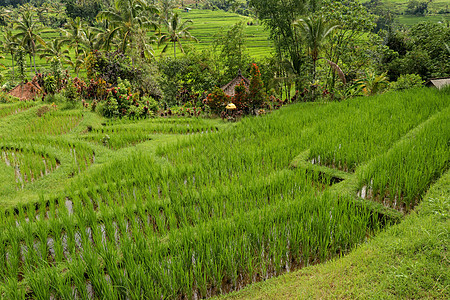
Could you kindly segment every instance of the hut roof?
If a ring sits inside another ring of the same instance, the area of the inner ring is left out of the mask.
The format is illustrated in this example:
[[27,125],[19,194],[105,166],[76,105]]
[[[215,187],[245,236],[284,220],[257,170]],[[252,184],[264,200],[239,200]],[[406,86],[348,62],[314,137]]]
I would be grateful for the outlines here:
[[427,87],[435,87],[439,89],[447,85],[450,85],[450,77],[445,77],[447,78],[433,78],[429,80],[426,84]]
[[240,69],[237,77],[236,77],[231,81],[227,84],[221,87],[225,94],[231,97],[233,97],[235,94],[235,87],[241,83],[241,81],[244,81],[244,83],[247,89],[249,88],[250,84],[250,80],[248,79],[242,75]]
[[26,83],[20,84],[10,91],[9,94],[20,99],[21,100],[30,100],[35,98],[37,94],[39,94],[41,90],[41,87],[36,83],[32,82],[28,82]]

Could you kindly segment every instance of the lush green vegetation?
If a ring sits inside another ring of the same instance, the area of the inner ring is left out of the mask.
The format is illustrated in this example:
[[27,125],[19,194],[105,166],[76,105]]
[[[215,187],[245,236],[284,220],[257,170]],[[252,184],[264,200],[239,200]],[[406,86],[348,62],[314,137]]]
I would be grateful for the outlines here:
[[[15,111],[0,118],[3,182],[12,183],[2,192],[1,233],[2,297],[13,298],[75,295],[82,298],[88,295],[98,298],[123,297],[139,298],[144,294],[150,297],[209,296],[234,290],[254,281],[262,280],[344,254],[399,216],[383,206],[385,198],[362,200],[356,196],[367,178],[373,178],[374,188],[385,183],[385,190],[402,185],[394,181],[378,181],[379,174],[396,171],[394,165],[399,164],[400,180],[418,185],[415,166],[422,156],[435,157],[435,163],[426,159],[427,177],[420,177],[420,188],[411,190],[406,184],[405,211],[410,209],[424,194],[428,187],[448,169],[449,149],[436,144],[448,142],[449,126],[441,120],[449,118],[448,91],[417,89],[371,97],[362,97],[330,104],[298,103],[264,116],[243,119],[240,123],[224,123],[215,120],[175,118],[148,120],[105,120],[87,109],[63,110],[34,102],[27,110]],[[424,141],[433,131],[437,138],[435,144]],[[5,111],[18,104],[0,105]],[[22,126],[24,118],[34,126]],[[360,140],[364,141],[359,147],[353,143]],[[315,169],[319,161],[322,169]],[[409,151],[404,162],[405,150]]]
[[[120,299],[205,298],[238,290],[247,285],[301,269],[287,280],[318,270],[334,277],[336,273],[354,262],[359,266],[345,278],[355,290],[346,291],[338,285],[328,296],[316,290],[330,284],[329,280],[305,281],[316,286],[294,294],[287,286],[270,291],[279,281],[251,288],[236,296],[259,297],[257,287],[267,287],[272,298],[280,297],[278,292],[317,297],[362,297],[449,298],[446,254],[448,215],[448,183],[450,126],[449,88],[427,89],[422,86],[426,79],[450,75],[450,27],[448,23],[424,22],[405,27],[396,22],[394,16],[432,17],[431,4],[418,1],[402,2],[393,10],[383,1],[325,0],[239,0],[183,1],[168,0],[10,1],[0,8],[0,24],[3,30],[0,58],[4,66],[0,96],[0,297],[5,299],[94,298]],[[379,267],[386,271],[397,258],[383,252],[388,248],[402,259],[398,270],[373,276],[374,293],[362,281]],[[345,256],[349,257],[321,267],[310,266]],[[408,242],[398,247],[397,233]],[[360,264],[364,254],[373,260]],[[428,241],[425,233],[437,233]]]
[[241,291],[223,298],[232,299],[273,299],[314,298],[332,299],[341,298],[380,298],[384,299],[419,298],[447,299],[449,295],[448,287],[450,278],[447,246],[450,242],[449,235],[449,226],[450,172],[446,172],[430,189],[415,212],[407,216],[400,224],[392,226],[355,250],[351,254],[332,261],[278,277],[265,282],[252,285]]

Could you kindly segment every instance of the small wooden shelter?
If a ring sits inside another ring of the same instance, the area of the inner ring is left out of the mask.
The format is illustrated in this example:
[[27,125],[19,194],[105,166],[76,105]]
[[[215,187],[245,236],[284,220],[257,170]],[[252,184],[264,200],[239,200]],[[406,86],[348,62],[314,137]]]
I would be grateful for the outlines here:
[[426,84],[427,87],[435,87],[439,89],[440,89],[447,85],[450,85],[450,77],[446,77],[444,78],[433,78],[429,80]]
[[245,77],[241,74],[241,70],[240,69],[237,77],[236,77],[231,81],[227,84],[221,87],[221,88],[227,96],[233,97],[235,94],[235,87],[241,83],[241,81],[244,81],[244,83],[247,89],[247,91],[250,85],[250,80]]
[[29,100],[34,99],[37,95],[41,93],[42,89],[41,88],[37,82],[25,82],[27,83],[20,84],[10,91],[9,94],[20,99],[21,100]]

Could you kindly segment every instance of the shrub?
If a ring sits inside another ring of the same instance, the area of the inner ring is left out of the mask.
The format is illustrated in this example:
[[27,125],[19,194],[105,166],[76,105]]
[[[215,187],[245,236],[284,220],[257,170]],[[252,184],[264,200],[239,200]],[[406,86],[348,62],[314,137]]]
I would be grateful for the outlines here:
[[63,90],[63,94],[67,100],[67,101],[72,103],[74,104],[78,95],[77,90],[77,88],[72,80],[69,79],[64,89]]
[[205,101],[206,102],[205,104],[210,108],[212,113],[219,114],[223,110],[226,104],[230,101],[230,97],[227,96],[221,88],[217,87],[215,87],[213,91],[208,95]]
[[99,103],[98,104],[96,108],[96,111],[101,115],[108,118],[117,117],[119,116],[118,103],[114,96],[111,93],[106,100]]
[[54,94],[57,90],[57,82],[54,76],[50,75],[43,78],[43,84],[44,92],[48,94]]
[[403,90],[416,87],[421,87],[424,82],[420,76],[416,74],[404,74],[406,75],[401,75],[397,80],[396,82],[391,83],[390,88],[390,89],[395,90]]
[[261,74],[259,68],[256,64],[252,64],[250,74],[251,72],[251,77],[250,82],[248,100],[249,98],[249,106],[250,104],[253,110],[257,109],[255,108],[260,108],[262,104],[263,104],[267,97],[264,91],[264,87],[263,83],[261,79]]
[[139,93],[132,93],[131,85],[128,80],[121,80],[119,77],[118,82],[118,86],[110,89],[108,89],[106,99],[99,102],[97,108],[97,112],[104,116],[109,118],[114,117],[144,118],[154,114],[154,112],[158,110],[158,104],[154,99],[147,97],[139,98]]
[[142,97],[142,102],[144,103],[148,110],[154,113],[158,112],[159,108],[159,104],[156,100],[149,96],[147,97]]
[[232,103],[236,104],[236,108],[239,112],[241,109],[244,113],[248,114],[249,110],[249,95],[247,91],[247,88],[243,80],[242,80],[240,84],[236,86],[235,87],[235,94],[233,98],[232,99]]
[[95,50],[89,54],[86,60],[86,69],[88,78],[96,80],[96,79],[101,78],[109,84],[116,85],[119,78],[126,79],[133,81],[137,79],[141,74],[140,70],[132,66],[129,57],[118,51],[114,52],[104,52]]

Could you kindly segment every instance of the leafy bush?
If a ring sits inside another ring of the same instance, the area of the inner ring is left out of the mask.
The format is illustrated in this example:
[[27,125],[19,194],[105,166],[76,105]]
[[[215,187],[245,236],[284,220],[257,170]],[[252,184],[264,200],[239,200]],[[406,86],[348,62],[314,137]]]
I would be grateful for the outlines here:
[[57,82],[54,76],[50,75],[43,78],[43,88],[45,93],[50,94],[54,94],[57,90]]
[[421,87],[424,81],[423,81],[419,75],[415,74],[404,74],[406,75],[401,75],[396,82],[391,83],[390,88],[390,89],[395,90],[403,90],[416,87]]
[[211,90],[217,83],[217,77],[214,66],[215,62],[210,54],[206,51],[201,53],[193,50],[188,50],[186,56],[175,59],[171,57],[166,58],[159,61],[158,65],[161,75],[158,80],[159,86],[163,94],[163,99],[166,104],[170,106],[177,105],[181,106],[202,94],[206,90]]
[[156,100],[149,96],[147,97],[142,97],[142,102],[145,103],[146,106],[148,110],[154,113],[158,112],[159,108],[159,104]]
[[210,108],[212,113],[219,114],[223,110],[225,106],[230,100],[230,99],[224,92],[221,88],[217,87],[215,87],[213,91],[208,95],[205,101],[205,104]]
[[69,80],[66,85],[64,89],[63,88],[63,93],[67,100],[68,101],[74,103],[75,103],[78,95],[77,90],[77,88],[74,83],[73,80]]
[[46,95],[44,99],[45,102],[50,103],[62,103],[66,102],[66,99],[63,93],[62,92],[58,92],[60,93],[48,94]]
[[89,54],[86,60],[86,69],[88,78],[95,80],[99,78],[103,79],[107,84],[116,85],[118,82],[118,78],[126,79],[131,82],[136,80],[140,75],[140,70],[132,66],[129,57],[118,51],[114,52],[103,52],[95,50]]
[[[118,78],[118,86],[108,90],[106,100],[99,101],[97,108],[97,112],[106,117],[110,118],[115,117],[144,118],[154,114],[154,113],[158,108],[157,102],[153,99],[148,97],[143,97],[141,100],[138,93],[132,93],[132,87],[129,81]],[[150,106],[153,110],[149,109]]]

